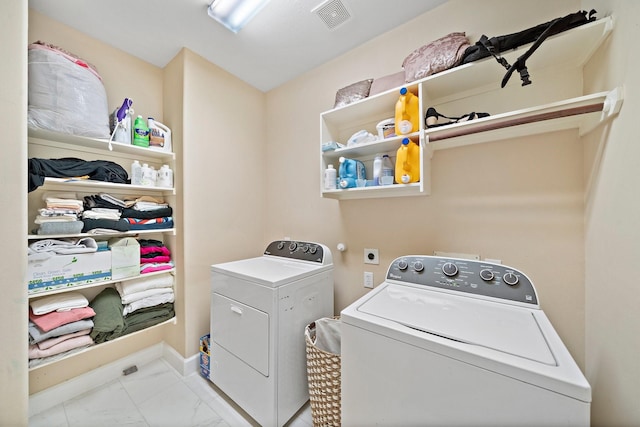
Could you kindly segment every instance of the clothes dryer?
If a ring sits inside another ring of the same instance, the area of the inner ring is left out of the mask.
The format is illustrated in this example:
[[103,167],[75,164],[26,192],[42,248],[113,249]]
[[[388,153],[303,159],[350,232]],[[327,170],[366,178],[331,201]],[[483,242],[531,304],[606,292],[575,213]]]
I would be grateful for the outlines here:
[[591,387],[540,307],[534,285],[525,274],[513,268],[481,261],[427,256],[405,256],[392,261],[384,282],[342,311],[342,420],[344,426],[417,426],[434,425],[513,426],[589,426],[590,417]]
[[262,426],[283,426],[309,399],[306,369],[306,355],[304,332],[306,325],[322,317],[333,316],[333,266],[331,251],[322,244],[299,241],[274,241],[268,245],[262,256],[215,265],[211,266],[211,365],[210,380],[242,408]]

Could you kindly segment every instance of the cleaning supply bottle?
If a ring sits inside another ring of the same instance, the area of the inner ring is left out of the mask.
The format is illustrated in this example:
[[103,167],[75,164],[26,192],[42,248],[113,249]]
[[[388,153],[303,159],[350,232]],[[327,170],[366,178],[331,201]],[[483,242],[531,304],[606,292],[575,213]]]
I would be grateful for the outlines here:
[[363,161],[341,157],[339,159],[340,164],[339,171],[339,188],[343,189],[357,187],[356,180],[366,180],[366,171]]
[[389,156],[385,154],[382,158],[382,175],[380,179],[382,185],[392,185],[394,180],[394,172],[393,165]]
[[173,172],[168,165],[163,165],[158,172],[158,176],[157,185],[158,187],[173,188]]
[[134,185],[141,185],[142,179],[142,167],[139,162],[138,160],[134,160],[134,161],[131,166],[131,184]]
[[380,155],[376,155],[373,162],[373,186],[377,186],[381,185],[382,169],[382,156]]
[[149,147],[149,129],[147,123],[142,116],[138,115],[135,121],[134,126],[133,145],[144,147]]
[[148,119],[149,141],[149,148],[161,149],[165,151],[171,151],[171,132],[169,128],[163,124],[157,121],[154,118],[150,117]]
[[336,189],[337,181],[337,171],[332,164],[329,164],[326,169],[324,175],[324,189],[328,190],[332,190]]
[[400,147],[397,151],[395,174],[395,179],[397,183],[407,184],[420,181],[420,150],[419,146],[408,138],[404,138]]
[[142,167],[141,168],[141,181],[140,185],[145,186],[153,186],[152,174],[152,170],[148,165],[147,163],[143,163]]
[[419,102],[418,97],[404,87],[400,89],[400,96],[395,107],[395,131],[397,136],[410,134],[410,133],[419,131],[419,125],[420,121],[419,112]]

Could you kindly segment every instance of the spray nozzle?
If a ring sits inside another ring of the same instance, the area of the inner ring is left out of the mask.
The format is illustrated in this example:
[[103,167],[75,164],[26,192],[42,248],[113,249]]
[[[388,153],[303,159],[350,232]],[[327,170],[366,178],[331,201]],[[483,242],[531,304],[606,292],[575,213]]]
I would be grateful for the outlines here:
[[117,110],[116,115],[118,122],[121,122],[126,117],[127,111],[131,108],[132,104],[132,100],[129,98],[125,98],[121,107]]

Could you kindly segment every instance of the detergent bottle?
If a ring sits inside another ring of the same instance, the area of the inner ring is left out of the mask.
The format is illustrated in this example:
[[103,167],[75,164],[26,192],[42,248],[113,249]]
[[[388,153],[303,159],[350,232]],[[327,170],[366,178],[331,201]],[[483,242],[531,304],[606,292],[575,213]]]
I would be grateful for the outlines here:
[[420,181],[420,150],[419,146],[408,138],[404,138],[400,147],[397,151],[395,174],[395,181],[398,183],[406,184]]
[[340,157],[339,162],[340,162],[339,173],[339,188],[343,189],[356,187],[357,185],[356,180],[366,180],[365,166],[361,161],[357,160]]
[[164,151],[171,151],[171,130],[165,125],[157,121],[154,118],[150,117],[148,119],[149,141],[149,148],[160,149]]
[[138,146],[145,147],[149,147],[149,129],[146,121],[139,114],[136,119],[134,124],[134,128],[133,139],[132,144]]
[[406,135],[419,130],[419,125],[420,121],[419,114],[419,102],[418,97],[411,92],[408,91],[406,87],[400,88],[400,96],[395,107],[395,132],[397,136]]

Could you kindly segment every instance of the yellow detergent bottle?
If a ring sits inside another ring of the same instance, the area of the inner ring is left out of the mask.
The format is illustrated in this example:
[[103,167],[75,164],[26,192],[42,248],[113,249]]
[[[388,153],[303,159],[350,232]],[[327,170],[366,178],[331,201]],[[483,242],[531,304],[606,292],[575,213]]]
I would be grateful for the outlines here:
[[418,97],[411,92],[409,92],[405,86],[400,91],[400,96],[395,107],[395,129],[396,135],[405,135],[419,131],[419,125],[420,121],[419,114],[419,102]]
[[404,138],[400,147],[397,151],[395,174],[395,181],[398,183],[406,184],[420,181],[420,150],[419,146],[408,138]]

